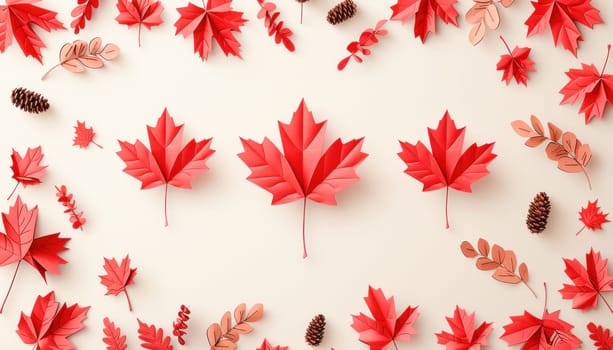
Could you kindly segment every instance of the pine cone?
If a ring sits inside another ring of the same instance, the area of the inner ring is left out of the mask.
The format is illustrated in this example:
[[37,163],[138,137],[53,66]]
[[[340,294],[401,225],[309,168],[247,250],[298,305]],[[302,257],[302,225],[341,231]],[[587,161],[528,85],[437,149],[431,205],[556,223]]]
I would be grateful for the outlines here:
[[355,15],[357,11],[357,5],[351,0],[345,0],[340,3],[336,5],[328,12],[327,16],[327,20],[330,24],[335,25],[345,21],[349,19]]
[[310,0],[295,0],[299,3],[303,3],[308,1]]
[[16,107],[21,109],[27,112],[37,114],[46,111],[49,107],[48,100],[38,93],[28,90],[24,88],[20,87],[21,88],[16,88],[12,91],[11,100]]
[[306,343],[310,345],[315,347],[320,345],[324,336],[326,323],[324,315],[318,314],[311,320],[306,330],[305,339]]
[[551,205],[548,195],[544,192],[539,192],[534,198],[531,203],[530,203],[526,221],[527,226],[531,233],[535,233],[535,234],[543,232],[546,228],[548,217],[550,213]]

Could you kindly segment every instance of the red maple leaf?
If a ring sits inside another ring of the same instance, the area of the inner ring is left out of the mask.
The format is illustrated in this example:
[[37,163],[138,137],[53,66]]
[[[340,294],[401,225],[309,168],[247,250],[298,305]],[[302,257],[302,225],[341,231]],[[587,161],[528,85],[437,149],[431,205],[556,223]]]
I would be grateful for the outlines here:
[[578,348],[582,343],[580,339],[571,333],[573,326],[559,318],[560,310],[550,313],[545,309],[541,319],[526,311],[521,315],[510,317],[512,322],[504,326],[505,332],[500,338],[507,342],[510,346],[524,343],[520,350],[557,350]]
[[81,148],[87,148],[89,145],[91,143],[102,149],[103,147],[97,143],[93,140],[95,133],[92,127],[88,128],[84,122],[77,121],[77,126],[75,126],[75,135],[73,141],[73,146],[78,146]]
[[517,84],[523,84],[527,87],[528,73],[536,70],[533,68],[534,62],[529,57],[531,49],[527,47],[519,48],[517,45],[511,52],[510,48],[502,36],[500,38],[503,42],[509,54],[502,55],[496,67],[498,71],[503,71],[502,81],[506,81],[507,86],[514,77]]
[[336,205],[335,194],[358,180],[355,169],[368,155],[360,151],[364,138],[354,139],[346,143],[337,138],[324,152],[324,142],[326,122],[316,123],[303,98],[289,124],[278,122],[283,148],[283,153],[266,137],[262,143],[241,138],[244,151],[238,155],[251,170],[248,180],[273,194],[272,205],[288,203],[303,198],[303,258],[307,256],[305,237],[305,218],[307,198],[320,203]]
[[598,198],[593,202],[588,201],[587,207],[581,209],[579,213],[579,220],[585,225],[575,234],[578,235],[586,228],[592,231],[599,229],[602,229],[602,224],[611,221],[607,219],[608,213],[603,213],[601,209],[598,205]]
[[437,15],[446,24],[450,23],[457,26],[457,18],[458,14],[454,7],[457,0],[397,0],[397,3],[391,7],[393,13],[390,20],[400,20],[403,24],[415,16],[414,31],[415,37],[419,37],[424,44],[429,32],[436,33],[436,19]]
[[576,259],[571,260],[563,258],[566,267],[565,272],[572,281],[574,285],[564,284],[563,288],[559,290],[563,299],[572,299],[573,303],[572,307],[576,309],[586,310],[597,307],[599,295],[613,314],[613,310],[601,293],[609,291],[613,291],[613,276],[608,274],[608,259],[602,259],[600,252],[596,252],[592,249],[586,255],[586,266],[584,266]]
[[603,329],[602,325],[597,326],[591,322],[587,324],[587,328],[590,333],[590,337],[594,342],[594,346],[596,346],[598,350],[613,350],[613,335],[612,337],[609,329]]
[[451,350],[480,350],[482,346],[488,346],[487,336],[492,332],[492,323],[483,322],[480,326],[475,329],[475,313],[469,314],[463,309],[456,305],[453,317],[445,317],[453,333],[444,332],[437,333],[438,344],[446,345],[446,349]]
[[123,171],[141,181],[141,189],[149,189],[164,185],[165,187],[164,207],[165,225],[168,226],[167,211],[167,201],[168,185],[191,190],[191,180],[207,170],[206,161],[215,151],[210,148],[212,138],[196,141],[192,139],[181,149],[183,130],[183,124],[176,126],[173,119],[165,108],[163,112],[159,118],[155,127],[147,126],[149,140],[151,151],[139,140],[132,144],[126,141],[119,141],[120,149],[116,154],[127,164]]
[[108,317],[105,317],[103,321],[104,326],[103,331],[105,335],[103,338],[103,342],[107,345],[106,350],[127,350],[126,336],[121,334],[121,330],[118,326],[117,328],[114,323],[110,321]]
[[385,350],[392,342],[395,346],[397,341],[403,341],[407,343],[411,341],[411,335],[416,334],[413,324],[418,317],[417,307],[413,308],[409,306],[402,312],[400,316],[396,317],[396,313],[394,297],[387,299],[381,289],[375,289],[370,285],[368,295],[364,299],[373,318],[361,313],[358,315],[352,315],[353,322],[351,327],[360,334],[359,340],[369,346],[371,350]]
[[46,166],[41,166],[40,163],[44,155],[42,152],[41,146],[34,148],[28,148],[23,158],[18,152],[13,149],[11,156],[12,163],[11,168],[13,172],[12,178],[17,181],[14,188],[6,200],[9,200],[15,192],[20,183],[25,187],[32,185],[37,185],[41,183],[41,179],[44,175]]
[[193,34],[194,52],[198,52],[202,60],[207,60],[208,56],[212,49],[213,37],[227,57],[230,54],[240,57],[240,44],[234,36],[232,32],[240,32],[240,28],[246,21],[242,16],[243,12],[233,11],[231,5],[233,0],[208,0],[205,9],[189,2],[186,7],[176,8],[181,17],[175,22],[176,31],[175,35],[182,34],[185,38]]
[[556,48],[561,43],[564,48],[572,53],[576,56],[579,41],[584,41],[581,33],[575,22],[578,22],[590,28],[594,25],[604,23],[599,14],[599,10],[591,5],[591,0],[539,0],[531,2],[535,10],[524,23],[528,26],[527,37],[543,33],[549,24]]
[[169,344],[171,340],[170,336],[164,336],[162,328],[157,329],[154,325],[150,325],[150,326],[145,323],[140,321],[140,319],[137,319],[139,326],[138,332],[140,341],[142,339],[141,347],[151,350],[173,350],[173,346]]
[[14,38],[21,48],[25,56],[32,56],[42,64],[42,57],[41,48],[47,47],[33,29],[33,24],[48,32],[52,30],[66,29],[61,22],[56,19],[57,13],[38,6],[33,5],[41,0],[6,0],[6,5],[0,5],[0,53],[2,53],[11,45]]
[[101,282],[107,289],[106,295],[119,295],[120,293],[124,293],[126,297],[130,311],[133,310],[130,298],[128,293],[126,287],[133,284],[136,273],[136,268],[130,268],[130,259],[127,255],[122,261],[120,265],[117,262],[115,258],[111,259],[104,258],[105,262],[103,266],[106,272],[106,275],[100,275]]
[[264,339],[264,340],[260,347],[255,350],[287,350],[288,348],[289,347],[278,346],[280,345],[274,346],[273,347],[267,339]]
[[582,69],[571,69],[565,73],[571,79],[559,92],[565,96],[560,103],[561,105],[568,103],[573,104],[582,99],[583,101],[579,113],[584,113],[586,125],[595,117],[602,119],[608,102],[609,104],[613,104],[613,75],[609,74],[604,74],[612,45],[608,45],[608,50],[606,60],[600,73],[593,64],[589,65],[582,63]]
[[462,153],[462,148],[464,140],[465,128],[457,129],[447,110],[444,116],[439,122],[437,129],[428,129],[429,138],[432,151],[431,153],[420,140],[414,145],[410,143],[400,141],[402,151],[397,154],[407,165],[406,173],[423,183],[423,191],[431,191],[446,188],[446,201],[445,208],[446,228],[449,228],[449,224],[447,211],[449,187],[460,191],[471,192],[471,184],[488,174],[487,165],[497,156],[492,153],[494,142],[478,146],[474,142]]
[[5,266],[17,263],[12,281],[0,309],[0,313],[2,313],[11,290],[20,265],[22,261],[26,261],[39,272],[46,282],[46,272],[50,272],[54,274],[59,274],[58,265],[67,263],[58,254],[68,249],[64,246],[71,238],[60,238],[58,233],[43,236],[34,238],[35,234],[38,212],[37,206],[30,210],[21,200],[22,199],[18,196],[14,205],[10,207],[8,213],[2,213],[2,219],[6,233],[0,233],[0,266]]
[[17,333],[25,344],[35,344],[35,350],[70,350],[76,348],[68,338],[85,328],[83,322],[87,317],[87,313],[90,307],[79,307],[78,303],[68,306],[65,302],[61,306],[55,299],[54,291],[43,297],[39,295],[35,302],[30,316],[25,315],[22,311],[18,327]]
[[92,18],[93,11],[99,7],[99,0],[77,0],[77,5],[71,12],[71,16],[75,18],[71,23],[70,27],[74,29],[74,34],[79,34],[80,30],[84,29],[86,25],[86,22]]
[[118,0],[116,5],[120,13],[115,19],[120,24],[126,25],[130,27],[138,25],[138,46],[141,47],[141,28],[143,25],[150,30],[153,26],[158,26],[163,23],[161,15],[164,9],[161,3],[155,0]]

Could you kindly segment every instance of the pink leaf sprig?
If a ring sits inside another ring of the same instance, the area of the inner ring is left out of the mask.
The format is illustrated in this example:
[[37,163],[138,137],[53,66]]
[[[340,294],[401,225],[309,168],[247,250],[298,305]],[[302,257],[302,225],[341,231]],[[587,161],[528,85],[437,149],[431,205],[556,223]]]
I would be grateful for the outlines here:
[[177,337],[177,340],[180,345],[185,345],[185,341],[183,336],[187,334],[186,330],[188,329],[187,321],[190,319],[189,315],[191,312],[189,308],[185,305],[181,305],[180,310],[177,315],[178,316],[173,324],[173,335]]
[[76,207],[76,203],[73,198],[73,194],[69,194],[65,185],[63,185],[60,187],[55,186],[56,191],[57,201],[62,204],[66,208],[63,213],[68,213],[70,216],[70,221],[74,229],[78,229],[83,230],[83,226],[86,222],[82,211],[79,212]]
[[359,55],[367,56],[371,54],[371,50],[366,47],[368,47],[376,44],[379,42],[379,38],[388,34],[388,31],[382,27],[387,23],[387,20],[381,20],[376,24],[375,28],[369,28],[363,31],[360,36],[358,41],[353,41],[347,45],[347,50],[350,54],[338,63],[337,68],[340,71],[344,69],[352,58],[359,63],[363,63],[363,58]]
[[260,6],[260,10],[257,15],[258,20],[264,18],[264,24],[268,31],[268,35],[272,37],[274,34],[275,43],[279,44],[282,43],[288,51],[293,52],[295,51],[295,47],[290,38],[294,33],[288,28],[284,26],[284,22],[282,21],[277,22],[278,17],[280,16],[280,12],[276,11],[276,4],[262,0],[257,0]]

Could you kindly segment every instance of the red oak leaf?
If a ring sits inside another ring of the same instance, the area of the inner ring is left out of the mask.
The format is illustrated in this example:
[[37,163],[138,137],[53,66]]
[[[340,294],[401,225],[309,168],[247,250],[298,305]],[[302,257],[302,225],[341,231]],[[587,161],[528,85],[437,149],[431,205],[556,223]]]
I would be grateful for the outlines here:
[[584,266],[576,259],[571,260],[563,258],[566,267],[565,272],[572,281],[574,285],[564,284],[563,288],[559,290],[563,299],[572,299],[573,303],[572,307],[576,309],[586,310],[597,307],[599,295],[613,314],[613,310],[601,293],[609,291],[613,291],[613,276],[608,274],[608,259],[602,259],[600,252],[596,252],[592,249],[586,255],[586,266]]
[[119,295],[120,293],[124,293],[126,297],[130,311],[133,310],[130,298],[128,293],[126,287],[133,284],[136,273],[136,268],[130,268],[130,259],[127,255],[122,261],[120,265],[117,262],[115,258],[111,259],[104,258],[105,262],[103,266],[106,272],[106,275],[100,275],[101,282],[107,289],[106,295]]
[[596,346],[598,350],[613,350],[613,335],[612,337],[609,329],[603,329],[602,325],[597,326],[591,322],[587,326],[587,328],[590,333],[590,337],[594,342],[594,346]]
[[181,17],[175,22],[176,31],[175,35],[182,34],[185,38],[193,34],[194,52],[198,52],[202,60],[207,60],[208,56],[212,49],[213,37],[227,57],[230,54],[240,57],[240,44],[234,36],[233,32],[240,32],[240,28],[246,21],[242,16],[243,12],[233,11],[232,6],[232,0],[208,0],[205,9],[189,2],[186,7],[176,8]]
[[44,175],[46,166],[41,166],[40,163],[44,155],[42,152],[41,146],[34,148],[28,148],[23,158],[18,152],[13,149],[11,156],[12,163],[11,168],[13,172],[12,178],[17,181],[16,185],[7,199],[8,201],[15,192],[20,182],[25,188],[29,185],[37,185],[41,183],[41,179]]
[[523,315],[511,316],[511,323],[504,326],[505,332],[500,338],[507,342],[510,346],[524,343],[520,350],[558,350],[578,348],[582,343],[580,339],[571,333],[573,326],[559,318],[560,310],[551,313],[544,309],[542,319],[540,319],[525,310]]
[[126,350],[127,347],[126,342],[126,336],[121,334],[121,330],[118,326],[117,328],[114,323],[110,321],[108,317],[105,317],[103,321],[104,325],[103,331],[105,335],[103,338],[103,342],[107,345],[106,350]]
[[517,84],[523,84],[527,87],[528,72],[535,71],[533,67],[534,63],[529,57],[531,49],[527,47],[519,48],[517,45],[511,52],[510,48],[502,36],[500,36],[509,54],[502,55],[496,67],[498,71],[503,71],[502,81],[506,81],[507,86],[514,77]]
[[446,345],[446,349],[451,350],[480,350],[481,346],[485,346],[489,345],[487,339],[492,330],[492,323],[483,322],[480,326],[475,329],[475,313],[469,314],[463,309],[456,306],[453,317],[445,317],[453,333],[444,332],[437,333],[438,344]]
[[77,6],[71,11],[71,16],[75,18],[71,23],[70,27],[74,29],[74,34],[79,34],[80,30],[84,29],[86,25],[86,22],[92,18],[93,11],[99,7],[99,0],[77,0]]
[[89,145],[91,143],[102,149],[103,147],[97,143],[93,140],[95,133],[92,127],[88,128],[84,122],[77,121],[77,126],[75,126],[75,135],[73,141],[73,146],[78,146],[81,148],[87,148]]
[[400,20],[403,24],[415,16],[414,31],[415,37],[419,37],[424,44],[429,32],[436,33],[436,19],[437,15],[446,24],[450,23],[457,26],[457,18],[458,14],[454,7],[457,0],[397,0],[397,3],[391,7],[393,13],[390,20]]
[[497,156],[492,153],[494,142],[478,146],[474,142],[462,153],[462,148],[464,140],[465,128],[457,129],[447,110],[444,116],[439,122],[437,129],[428,129],[429,138],[432,151],[431,153],[420,140],[414,145],[410,143],[400,141],[402,151],[397,154],[407,165],[406,173],[423,183],[423,191],[431,191],[446,188],[446,203],[445,208],[446,228],[449,228],[447,209],[449,187],[464,192],[471,192],[471,184],[490,173],[486,166]]
[[546,29],[548,24],[550,26],[555,46],[561,43],[564,48],[572,53],[576,56],[579,41],[584,41],[581,33],[575,22],[578,22],[592,29],[595,24],[604,23],[599,14],[599,10],[591,5],[591,0],[537,0],[531,2],[535,10],[524,23],[528,26],[527,36],[542,34]]
[[604,74],[612,45],[608,45],[608,50],[604,65],[600,73],[593,64],[589,65],[582,63],[582,69],[570,69],[566,74],[570,80],[559,92],[565,96],[559,104],[564,104],[568,103],[573,104],[582,99],[583,101],[579,113],[584,113],[586,125],[595,117],[602,120],[608,101],[609,105],[613,104],[613,75],[609,74]]
[[264,138],[262,143],[241,138],[244,151],[238,155],[251,170],[248,180],[273,194],[272,205],[288,203],[303,198],[303,259],[307,256],[305,237],[305,224],[306,202],[307,198],[317,202],[336,206],[335,194],[358,180],[355,169],[368,155],[360,150],[363,143],[363,138],[352,140],[344,144],[339,137],[324,152],[324,142],[326,121],[317,124],[303,99],[288,125],[279,121],[279,127],[283,148],[283,155],[279,150],[268,138]]
[[25,56],[32,56],[42,64],[42,57],[41,48],[47,47],[33,29],[34,24],[35,25],[48,32],[52,30],[66,29],[61,22],[56,19],[57,13],[32,4],[38,3],[41,0],[6,0],[6,5],[0,5],[0,52],[3,53],[12,43],[13,38],[16,40]]
[[575,234],[578,235],[586,228],[592,231],[599,229],[602,229],[602,224],[611,221],[607,219],[608,213],[603,213],[601,209],[598,205],[598,198],[593,202],[588,201],[587,207],[581,209],[579,213],[579,220],[585,225]]
[[27,316],[22,311],[18,327],[17,333],[25,344],[35,344],[35,350],[70,350],[75,348],[73,343],[67,338],[86,328],[83,323],[86,318],[90,307],[79,307],[78,303],[68,306],[65,302],[61,306],[55,299],[54,291],[43,297],[38,296],[32,309],[31,315]]
[[168,226],[167,211],[167,201],[168,185],[191,190],[191,180],[207,170],[206,161],[215,151],[210,148],[212,138],[196,141],[192,139],[181,149],[183,130],[183,124],[176,126],[173,119],[165,108],[155,127],[147,126],[149,140],[151,151],[139,140],[132,144],[126,141],[118,141],[121,149],[116,154],[127,164],[123,171],[141,181],[141,189],[149,189],[164,185],[165,189],[164,212],[166,226]]
[[373,318],[369,317],[361,312],[359,315],[352,315],[353,322],[351,327],[360,334],[359,340],[369,346],[371,350],[384,350],[393,342],[400,341],[411,342],[411,335],[416,334],[413,324],[418,317],[417,307],[413,308],[409,306],[404,310],[400,316],[396,317],[396,313],[394,297],[387,299],[384,295],[381,289],[375,289],[370,285],[368,295],[364,299]]
[[272,346],[267,339],[264,339],[264,340],[260,347],[255,350],[287,350],[288,348],[289,347],[277,346]]
[[141,47],[141,28],[143,25],[150,30],[153,26],[158,26],[163,23],[161,15],[164,9],[161,3],[155,0],[118,0],[116,5],[120,13],[115,19],[120,24],[126,25],[130,27],[138,25],[138,46]]
[[3,302],[0,308],[0,313],[2,313],[11,290],[20,265],[22,261],[26,261],[39,272],[46,282],[46,272],[50,272],[54,274],[59,274],[58,265],[67,263],[58,254],[68,249],[64,246],[71,238],[60,238],[58,233],[48,235],[40,237],[34,238],[36,229],[38,210],[37,206],[30,210],[21,200],[19,195],[14,205],[9,208],[8,214],[2,212],[2,220],[6,233],[0,233],[0,266],[6,266],[17,262],[13,278]]
[[162,328],[158,329],[153,325],[150,326],[143,322],[137,319],[139,326],[138,332],[140,341],[142,339],[141,347],[151,350],[173,350],[173,346],[169,344],[171,340],[170,336],[164,336]]

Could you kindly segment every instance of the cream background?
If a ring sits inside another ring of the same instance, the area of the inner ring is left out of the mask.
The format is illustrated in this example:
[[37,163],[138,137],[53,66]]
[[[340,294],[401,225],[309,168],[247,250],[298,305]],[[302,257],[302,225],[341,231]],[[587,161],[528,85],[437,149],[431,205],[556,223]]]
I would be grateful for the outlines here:
[[[566,281],[562,257],[583,259],[591,246],[613,259],[611,223],[602,231],[575,236],[579,208],[597,197],[606,211],[613,211],[611,146],[612,112],[586,126],[576,106],[560,106],[559,90],[567,81],[564,72],[585,62],[601,67],[612,32],[610,24],[581,29],[584,39],[576,57],[552,44],[551,33],[527,39],[524,22],[533,9],[527,0],[519,0],[509,9],[501,9],[502,25],[474,49],[466,40],[470,27],[462,17],[473,2],[462,0],[457,6],[460,29],[437,22],[437,35],[430,35],[425,46],[412,35],[413,20],[406,26],[394,21],[386,26],[390,32],[362,65],[352,62],[344,72],[338,72],[335,65],[346,54],[345,46],[382,18],[389,18],[391,1],[358,1],[359,16],[334,28],[324,21],[331,1],[313,0],[304,5],[304,24],[299,25],[299,5],[291,1],[277,1],[283,19],[295,33],[296,52],[292,55],[266,35],[256,1],[236,0],[234,5],[249,20],[238,35],[244,59],[225,58],[216,44],[207,63],[192,53],[192,38],[174,37],[175,7],[186,5],[187,1],[164,1],[163,26],[142,33],[143,48],[137,48],[137,30],[116,24],[114,1],[104,1],[78,38],[88,40],[97,35],[122,47],[121,57],[101,70],[78,75],[57,69],[42,83],[39,77],[56,62],[61,44],[76,39],[70,30],[41,35],[49,48],[43,51],[45,66],[24,58],[16,43],[0,56],[2,127],[0,131],[0,192],[4,196],[11,191],[10,148],[23,152],[29,146],[42,145],[48,170],[43,185],[17,190],[27,204],[40,206],[38,235],[59,231],[72,238],[60,276],[50,276],[47,286],[31,267],[22,267],[0,323],[0,349],[28,349],[14,332],[22,310],[29,313],[36,296],[55,289],[59,301],[92,306],[84,331],[71,338],[79,349],[102,349],[102,318],[108,316],[127,333],[129,348],[138,349],[136,317],[169,330],[181,303],[193,309],[187,349],[207,349],[205,328],[240,302],[265,304],[265,317],[238,343],[240,349],[255,349],[266,336],[272,343],[305,349],[304,329],[313,315],[324,312],[328,319],[328,331],[322,349],[366,349],[350,326],[352,313],[368,312],[363,300],[369,284],[383,289],[387,296],[395,296],[398,312],[408,305],[419,305],[418,333],[405,349],[440,349],[433,334],[449,328],[443,316],[450,316],[456,304],[477,313],[477,320],[494,322],[490,348],[507,348],[499,338],[510,317],[526,310],[540,317],[543,306],[542,282],[549,284],[549,310],[562,309],[561,318],[576,325],[575,335],[588,342],[585,326],[589,320],[612,327],[612,317],[603,305],[584,313],[562,300],[558,291]],[[328,119],[328,144],[337,137],[347,139],[365,136],[364,151],[371,154],[358,169],[361,180],[338,195],[338,207],[308,203],[307,228],[310,258],[301,260],[301,202],[270,207],[271,195],[245,180],[250,171],[235,155],[241,151],[239,136],[260,140],[266,135],[279,145],[277,120],[288,122],[303,96],[318,121]],[[404,174],[397,140],[427,140],[427,127],[434,127],[447,108],[459,126],[467,126],[466,144],[496,141],[490,175],[475,184],[472,195],[450,191],[450,230],[444,230],[444,191],[422,193],[420,183]],[[141,191],[139,182],[121,171],[125,164],[115,155],[118,140],[146,139],[145,125],[154,125],[165,106],[185,130],[185,138],[214,137],[209,171],[193,182],[193,190],[169,190],[169,228],[163,228],[163,188]],[[594,159],[588,168],[595,188],[590,192],[581,174],[563,174],[546,158],[543,148],[528,149],[508,125],[514,119],[527,119],[531,113],[571,131],[593,147]],[[501,285],[460,254],[459,245],[464,239],[474,243],[480,236],[514,251],[529,267],[531,284],[540,296],[536,301],[523,285]],[[102,273],[103,256],[120,258],[129,253],[139,273],[129,290],[136,310],[129,314],[124,296],[108,297],[97,276]],[[494,65],[506,50],[497,35],[503,34],[511,46],[530,46],[537,73],[531,74],[528,87],[502,84]],[[547,231],[539,236],[528,234],[524,222],[529,201],[539,190],[549,192],[554,206]],[[10,90],[21,85],[47,95],[53,108],[42,116],[29,116],[10,105]],[[84,232],[72,231],[52,188],[65,183],[88,219]],[[75,120],[84,120],[97,131],[96,141],[106,148],[81,150],[71,145]],[[59,18],[68,26],[74,1],[46,1],[40,4],[60,12]],[[613,2],[594,0],[606,23],[613,21]],[[0,293],[4,295],[14,267],[0,268]],[[4,213],[12,202],[3,202]]]

